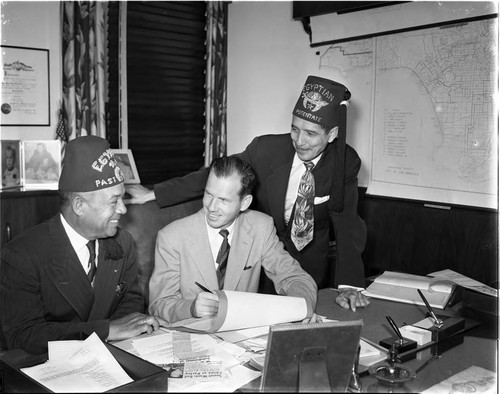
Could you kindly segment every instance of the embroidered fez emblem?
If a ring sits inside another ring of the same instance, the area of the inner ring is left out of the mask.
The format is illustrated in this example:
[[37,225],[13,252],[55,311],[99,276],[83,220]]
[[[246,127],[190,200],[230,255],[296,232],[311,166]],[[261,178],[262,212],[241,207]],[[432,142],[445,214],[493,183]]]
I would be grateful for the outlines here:
[[323,96],[320,93],[312,91],[308,91],[310,92],[303,93],[302,98],[303,96],[303,104],[304,108],[311,110],[313,112],[315,112],[319,110],[323,107],[327,105],[328,103],[327,101],[323,100]]

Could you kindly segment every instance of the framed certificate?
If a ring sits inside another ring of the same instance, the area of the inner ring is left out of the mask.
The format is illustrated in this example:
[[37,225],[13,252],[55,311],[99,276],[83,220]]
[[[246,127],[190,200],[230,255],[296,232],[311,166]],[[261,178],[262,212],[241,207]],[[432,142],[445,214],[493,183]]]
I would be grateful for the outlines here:
[[8,46],[1,46],[2,56],[3,78],[1,85],[2,92],[0,108],[1,126],[50,126],[50,98],[49,75],[49,50],[43,49]]

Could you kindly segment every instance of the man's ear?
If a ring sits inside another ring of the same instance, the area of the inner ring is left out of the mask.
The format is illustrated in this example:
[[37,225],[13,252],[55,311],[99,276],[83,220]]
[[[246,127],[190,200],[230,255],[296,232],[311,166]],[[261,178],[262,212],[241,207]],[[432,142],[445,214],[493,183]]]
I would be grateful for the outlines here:
[[84,205],[86,203],[85,199],[81,196],[77,194],[73,198],[70,205],[75,215],[80,216],[84,213],[85,209]]
[[240,212],[242,212],[248,209],[251,204],[253,200],[253,196],[251,194],[244,196],[241,202]]
[[328,141],[329,143],[333,142],[334,139],[337,138],[338,134],[338,126],[336,126],[330,130],[328,136]]

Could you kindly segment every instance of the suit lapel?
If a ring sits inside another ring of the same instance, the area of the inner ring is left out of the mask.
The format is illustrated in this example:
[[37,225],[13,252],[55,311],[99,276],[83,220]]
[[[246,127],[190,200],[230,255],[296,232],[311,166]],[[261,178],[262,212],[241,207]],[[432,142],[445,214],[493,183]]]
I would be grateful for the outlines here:
[[333,168],[332,164],[333,160],[333,147],[330,142],[325,150],[321,158],[313,169],[312,171],[315,181],[315,196],[322,197],[330,194],[331,185],[333,177]]
[[233,230],[234,232],[229,253],[227,269],[224,282],[224,290],[235,290],[245,266],[246,265],[250,254],[252,243],[252,238],[250,235],[251,228],[245,219],[245,214],[244,212],[239,215]]
[[192,217],[192,224],[191,229],[192,235],[189,239],[189,250],[191,259],[205,282],[209,288],[218,288],[218,283],[215,268],[215,262],[212,256],[210,244],[208,238],[204,216],[204,210],[203,208]]
[[54,252],[52,261],[46,267],[49,276],[57,288],[79,316],[82,321],[87,321],[94,298],[93,292],[87,277],[63,227],[58,215],[52,223],[49,231],[51,232],[51,240]]
[[266,180],[268,191],[268,200],[270,209],[270,213],[273,218],[278,231],[279,232],[283,232],[286,227],[284,216],[284,204],[293,158],[293,152],[287,152],[285,161],[276,166],[272,166],[272,173]]

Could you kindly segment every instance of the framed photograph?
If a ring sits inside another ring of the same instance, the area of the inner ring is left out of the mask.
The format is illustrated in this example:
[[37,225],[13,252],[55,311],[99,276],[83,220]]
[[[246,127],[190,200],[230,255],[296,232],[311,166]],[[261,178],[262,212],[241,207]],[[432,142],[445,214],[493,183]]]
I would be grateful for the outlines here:
[[112,149],[115,158],[124,175],[125,179],[125,184],[136,184],[140,183],[140,179],[132,152],[130,149]]
[[23,167],[24,185],[26,189],[33,188],[58,189],[58,182],[61,171],[61,145],[59,140],[26,140],[22,141],[23,153],[23,160],[22,158]]
[[1,84],[1,99],[0,110],[1,126],[50,126],[50,98],[49,75],[49,50],[25,47],[1,46],[2,56],[3,78]]
[[2,189],[13,188],[18,188],[22,186],[21,145],[21,140],[1,140],[1,162],[2,182],[1,187]]

